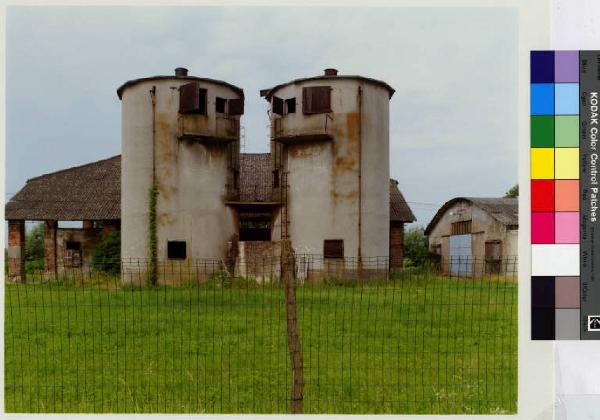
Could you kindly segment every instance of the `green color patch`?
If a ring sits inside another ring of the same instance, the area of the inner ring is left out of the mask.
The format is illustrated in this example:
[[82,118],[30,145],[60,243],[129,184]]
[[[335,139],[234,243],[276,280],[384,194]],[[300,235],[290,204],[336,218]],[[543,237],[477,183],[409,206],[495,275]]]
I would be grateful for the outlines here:
[[531,147],[538,148],[554,147],[554,137],[555,133],[554,120],[554,116],[549,115],[547,116],[531,116]]
[[579,147],[579,116],[556,116],[555,123],[555,137],[556,147]]

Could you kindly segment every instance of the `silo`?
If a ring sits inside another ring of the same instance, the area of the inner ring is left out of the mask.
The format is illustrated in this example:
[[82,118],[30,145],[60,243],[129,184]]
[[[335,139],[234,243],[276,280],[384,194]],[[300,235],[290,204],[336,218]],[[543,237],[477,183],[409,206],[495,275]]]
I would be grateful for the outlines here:
[[178,68],[173,76],[159,76],[130,80],[116,90],[122,102],[122,172],[121,177],[122,249],[121,254],[124,261],[146,259],[151,256],[153,244],[149,241],[151,205],[150,191],[154,184],[156,191],[156,256],[159,262],[166,261],[187,266],[194,259],[220,259],[225,256],[228,242],[237,235],[237,217],[234,210],[225,205],[227,196],[236,194],[239,169],[239,119],[243,113],[244,95],[242,89],[225,82],[206,78],[188,76],[186,68]]
[[275,158],[274,176],[280,178],[282,206],[274,224],[280,228],[273,235],[290,240],[297,254],[322,254],[333,259],[341,256],[355,258],[386,257],[389,253],[389,101],[395,91],[385,82],[360,76],[338,74],[336,69],[326,69],[323,75],[290,81],[261,92],[270,104],[272,152]]

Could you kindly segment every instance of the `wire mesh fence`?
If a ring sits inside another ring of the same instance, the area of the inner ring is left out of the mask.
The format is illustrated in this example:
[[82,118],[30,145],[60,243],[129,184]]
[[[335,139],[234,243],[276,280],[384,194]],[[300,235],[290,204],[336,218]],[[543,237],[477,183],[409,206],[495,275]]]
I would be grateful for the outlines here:
[[[69,267],[61,260],[53,272],[30,271],[24,283],[5,285],[5,407],[8,412],[257,413],[290,413],[293,369],[289,344],[289,309],[282,274],[286,266],[279,257],[236,261],[207,260],[158,261],[156,285],[148,283],[148,260],[127,260],[112,262],[114,270],[98,271],[88,267]],[[301,394],[303,413],[420,413],[441,414],[516,413],[517,396],[517,258],[490,261],[470,257],[439,262],[391,272],[388,258],[331,259],[313,255],[296,255],[292,266],[298,339],[303,371]]]

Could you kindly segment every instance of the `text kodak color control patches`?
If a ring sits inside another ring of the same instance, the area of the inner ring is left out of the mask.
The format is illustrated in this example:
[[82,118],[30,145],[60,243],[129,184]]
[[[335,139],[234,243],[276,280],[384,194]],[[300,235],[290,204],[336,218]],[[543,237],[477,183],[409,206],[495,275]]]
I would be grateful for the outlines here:
[[530,113],[531,131],[531,227],[532,259],[531,294],[532,312],[532,340],[563,340],[600,339],[600,279],[596,273],[600,267],[600,234],[598,202],[598,180],[597,176],[599,124],[598,107],[600,88],[600,51],[531,51]]

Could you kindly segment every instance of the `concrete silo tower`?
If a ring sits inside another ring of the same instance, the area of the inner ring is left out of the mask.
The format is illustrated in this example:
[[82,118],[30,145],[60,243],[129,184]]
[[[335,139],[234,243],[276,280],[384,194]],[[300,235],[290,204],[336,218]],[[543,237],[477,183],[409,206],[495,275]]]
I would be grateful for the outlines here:
[[273,154],[275,185],[281,185],[282,207],[273,224],[281,229],[273,235],[290,240],[295,251],[300,254],[322,254],[326,256],[363,257],[389,256],[389,101],[395,91],[385,82],[360,76],[339,75],[335,69],[326,69],[324,75],[294,80],[260,92],[270,104],[272,150]]
[[143,78],[126,82],[116,91],[122,102],[122,169],[121,184],[122,238],[122,255],[124,259],[149,257],[149,219],[150,207],[149,192],[154,184],[158,193],[156,203],[156,255],[158,260],[188,261],[193,258],[223,258],[227,249],[227,243],[237,234],[237,217],[234,211],[225,205],[226,196],[235,192],[238,182],[239,146],[239,118],[243,114],[244,96],[242,89],[222,81],[189,76],[185,68],[177,68],[174,75]]

